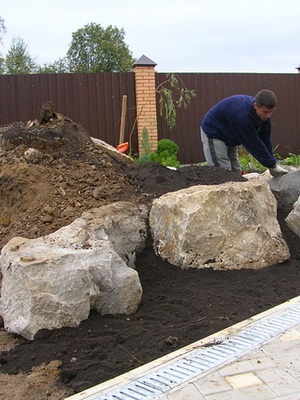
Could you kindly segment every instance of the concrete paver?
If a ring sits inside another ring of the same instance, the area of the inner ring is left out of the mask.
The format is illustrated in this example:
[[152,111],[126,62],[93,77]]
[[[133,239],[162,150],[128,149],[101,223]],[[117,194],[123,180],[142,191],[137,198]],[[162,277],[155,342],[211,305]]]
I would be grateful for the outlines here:
[[218,371],[215,371],[206,376],[202,377],[201,378],[194,381],[193,383],[197,388],[202,395],[205,396],[213,394],[221,393],[225,391],[231,390],[231,387],[228,381],[222,376],[220,374]]

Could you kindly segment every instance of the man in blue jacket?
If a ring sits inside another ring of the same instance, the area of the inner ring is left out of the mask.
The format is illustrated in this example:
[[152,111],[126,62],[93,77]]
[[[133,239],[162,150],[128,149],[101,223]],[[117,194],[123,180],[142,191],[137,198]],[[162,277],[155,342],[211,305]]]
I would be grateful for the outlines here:
[[203,145],[204,155],[209,166],[218,166],[241,174],[241,168],[238,157],[238,146],[243,145],[248,152],[264,166],[269,169],[272,176],[276,177],[281,176],[289,172],[277,164],[276,158],[274,157],[271,139],[271,125],[270,118],[275,109],[277,101],[274,93],[269,90],[261,90],[255,97],[244,95],[233,95],[222,100],[209,110],[203,119],[201,126],[201,138]]

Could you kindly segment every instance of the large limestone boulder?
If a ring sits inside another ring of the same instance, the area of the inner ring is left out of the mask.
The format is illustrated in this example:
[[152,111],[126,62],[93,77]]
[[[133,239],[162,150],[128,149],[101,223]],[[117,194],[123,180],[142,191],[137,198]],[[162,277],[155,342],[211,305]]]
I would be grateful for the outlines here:
[[268,180],[269,186],[277,201],[278,207],[289,212],[293,209],[293,204],[297,201],[300,194],[300,169],[290,168],[292,167],[283,166],[291,171],[287,174],[282,176],[283,177],[272,178]]
[[141,211],[131,203],[120,202],[86,212],[71,224],[47,236],[34,239],[29,239],[17,237],[10,240],[2,249],[0,261],[3,276],[1,294],[0,312],[7,330],[21,335],[31,340],[40,329],[52,329],[66,327],[75,327],[88,317],[91,309],[95,309],[101,314],[127,314],[135,312],[141,300],[142,289],[138,275],[134,268],[135,253],[144,249],[147,231],[146,216],[145,210]]
[[299,237],[300,237],[300,197],[299,197],[293,206],[293,210],[289,213],[285,220],[287,224],[288,227]]
[[211,267],[217,270],[224,269],[230,269],[251,268],[256,269],[265,267],[285,261],[290,257],[289,250],[283,238],[276,216],[277,206],[276,201],[267,183],[259,180],[252,180],[244,183],[226,183],[221,185],[207,186],[199,185],[164,195],[154,201],[150,212],[149,223],[154,242],[154,249],[157,255],[173,264],[182,268],[200,268]]

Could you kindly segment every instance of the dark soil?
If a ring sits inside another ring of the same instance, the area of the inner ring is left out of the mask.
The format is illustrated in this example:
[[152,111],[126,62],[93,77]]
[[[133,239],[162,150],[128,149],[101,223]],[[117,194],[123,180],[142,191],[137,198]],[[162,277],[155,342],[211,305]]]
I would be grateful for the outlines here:
[[[0,353],[1,371],[8,374],[29,373],[33,367],[55,360],[61,361],[60,378],[64,385],[75,393],[117,376],[227,327],[279,304],[300,294],[300,252],[299,239],[285,224],[286,213],[278,209],[278,217],[284,237],[290,249],[291,257],[287,262],[259,270],[215,271],[211,269],[195,270],[183,270],[168,263],[155,256],[150,237],[146,249],[138,255],[136,265],[143,289],[143,298],[135,315],[102,316],[92,311],[89,318],[77,328],[67,328],[51,331],[39,331],[34,341],[22,340],[18,346],[7,352]],[[113,192],[96,201],[82,189],[80,200],[71,197],[73,185],[77,184],[77,194],[81,184],[71,165],[73,161],[56,155],[46,167],[42,161],[29,166],[34,170],[39,166],[51,181],[50,175],[56,176],[58,170],[68,184],[66,191],[71,193],[59,201],[66,202],[64,210],[73,205],[73,215],[64,220],[65,213],[54,214],[53,221],[45,225],[40,219],[46,203],[19,211],[19,219],[23,221],[22,226],[12,220],[10,227],[2,227],[2,245],[13,235],[26,233],[23,225],[27,223],[27,237],[34,237],[54,230],[81,214],[83,207],[76,207],[75,202],[84,203],[85,208],[123,199],[151,204],[152,199],[168,192],[199,184],[210,185],[233,181],[244,181],[242,177],[218,168],[191,166],[173,171],[152,162],[138,167],[109,154],[102,149],[100,155],[93,147],[93,157],[90,162],[94,167],[93,171],[87,170],[88,153],[84,152],[85,184],[90,181],[90,186],[107,185],[113,186]],[[20,143],[5,151],[5,162],[15,169],[22,161]],[[6,180],[11,186],[21,184],[22,176],[18,175]],[[48,195],[52,194],[51,203],[55,205],[57,194],[54,189],[45,189]],[[99,173],[98,164],[103,178],[98,182],[91,172]],[[106,173],[111,176],[115,184],[105,180]],[[116,190],[119,175],[120,191]],[[51,185],[58,184],[54,178]]]

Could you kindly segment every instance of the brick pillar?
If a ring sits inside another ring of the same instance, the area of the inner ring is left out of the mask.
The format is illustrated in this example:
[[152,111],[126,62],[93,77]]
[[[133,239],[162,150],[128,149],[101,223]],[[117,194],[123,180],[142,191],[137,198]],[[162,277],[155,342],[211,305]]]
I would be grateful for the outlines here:
[[149,141],[152,145],[151,151],[156,150],[158,140],[157,125],[156,102],[155,69],[156,64],[144,55],[133,65],[133,72],[135,73],[136,95],[137,128],[138,136],[138,151],[141,152],[141,145],[143,128],[146,127],[149,134]]

